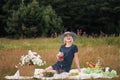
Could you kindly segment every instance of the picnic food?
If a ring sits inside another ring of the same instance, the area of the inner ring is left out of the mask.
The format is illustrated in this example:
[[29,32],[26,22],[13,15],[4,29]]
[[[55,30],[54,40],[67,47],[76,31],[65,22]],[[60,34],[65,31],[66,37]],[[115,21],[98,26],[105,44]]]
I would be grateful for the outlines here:
[[86,62],[87,65],[91,68],[95,68],[95,64],[91,62]]
[[72,72],[71,71],[70,76],[74,76],[78,75],[78,72]]
[[54,73],[52,72],[46,72],[42,75],[45,77],[53,77],[54,75]]
[[95,64],[91,62],[86,62],[86,65],[91,68],[94,68],[99,69],[100,68],[104,71],[105,71],[105,67],[101,66],[102,65]]

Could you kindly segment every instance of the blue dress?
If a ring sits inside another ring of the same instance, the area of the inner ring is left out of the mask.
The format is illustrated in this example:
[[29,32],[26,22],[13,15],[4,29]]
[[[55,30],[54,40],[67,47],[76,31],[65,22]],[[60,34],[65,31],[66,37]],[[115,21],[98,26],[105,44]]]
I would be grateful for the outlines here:
[[71,68],[72,62],[74,57],[74,53],[78,52],[78,49],[76,45],[72,45],[69,47],[65,47],[65,45],[63,45],[61,46],[59,51],[63,53],[64,55],[64,60],[62,61],[58,61],[54,64],[52,65],[53,69],[57,71],[59,73],[62,71],[69,72]]

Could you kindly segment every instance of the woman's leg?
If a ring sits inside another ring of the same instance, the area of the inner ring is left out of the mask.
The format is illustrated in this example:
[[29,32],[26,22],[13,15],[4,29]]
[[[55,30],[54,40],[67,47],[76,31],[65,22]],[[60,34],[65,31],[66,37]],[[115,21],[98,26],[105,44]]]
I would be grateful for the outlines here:
[[58,72],[51,67],[53,66],[50,66],[45,69],[41,69],[40,72],[40,73],[44,74],[46,72],[51,72],[56,73]]

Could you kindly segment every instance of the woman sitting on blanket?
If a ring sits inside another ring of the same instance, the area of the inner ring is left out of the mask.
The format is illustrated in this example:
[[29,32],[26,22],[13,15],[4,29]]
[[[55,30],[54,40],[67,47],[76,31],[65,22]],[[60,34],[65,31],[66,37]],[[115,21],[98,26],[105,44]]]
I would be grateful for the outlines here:
[[58,61],[54,64],[43,70],[42,73],[46,72],[47,70],[47,72],[60,73],[64,71],[65,72],[69,72],[70,71],[73,59],[74,58],[76,65],[78,69],[78,72],[80,72],[80,69],[78,55],[78,50],[77,46],[73,44],[73,43],[76,38],[77,37],[75,33],[71,32],[65,32],[61,37],[61,38],[64,43],[65,44],[61,45],[59,52],[57,55],[57,57]]

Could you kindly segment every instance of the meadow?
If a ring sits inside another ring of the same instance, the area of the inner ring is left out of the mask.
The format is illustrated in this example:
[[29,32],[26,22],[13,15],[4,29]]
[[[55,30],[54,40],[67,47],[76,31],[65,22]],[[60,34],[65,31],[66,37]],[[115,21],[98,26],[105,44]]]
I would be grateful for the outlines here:
[[[26,55],[28,52],[28,50],[31,50],[38,53],[40,56],[41,54],[42,59],[46,61],[47,64],[39,68],[44,68],[56,62],[56,54],[58,53],[60,46],[61,44],[62,46],[62,42],[59,37],[55,38],[39,38],[25,39],[21,39],[15,40],[17,39],[12,39],[0,38],[0,80],[3,80],[6,75],[12,75],[16,72],[17,68],[14,66],[20,62],[20,58],[22,55]],[[117,71],[119,77],[114,78],[111,80],[120,80],[120,44],[120,36],[116,37],[112,36],[108,37],[98,37],[96,38],[92,37],[88,37],[80,36],[82,37],[78,37],[74,44],[75,44],[78,46],[79,50],[79,59],[81,68],[84,67],[88,67],[86,64],[87,61],[92,61],[90,62],[96,63],[98,58],[100,58],[101,62],[103,67],[110,67],[110,70],[113,69]],[[76,68],[75,64],[73,61],[72,68]],[[97,80],[109,80],[107,79],[94,79]]]

